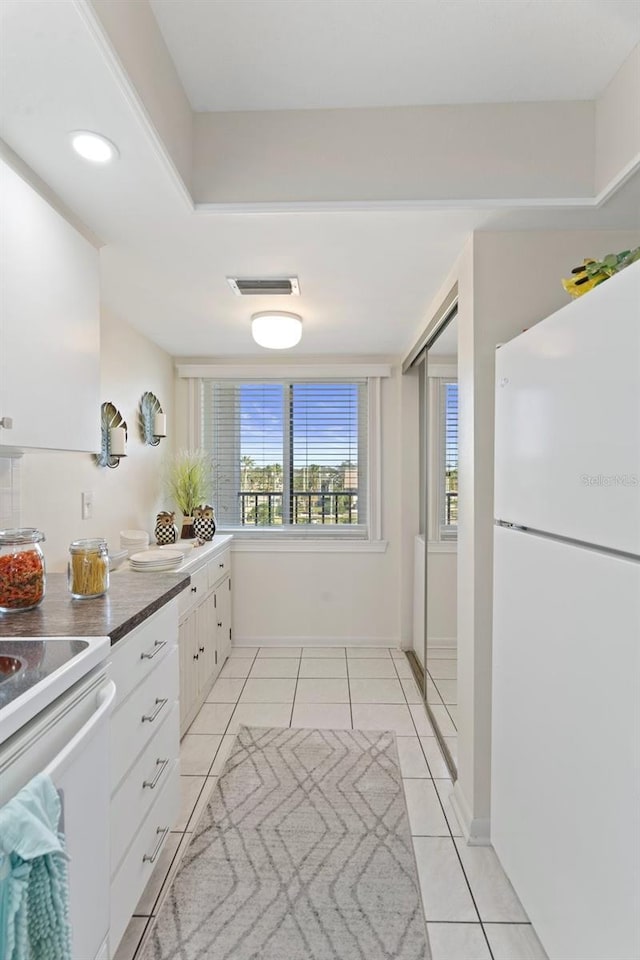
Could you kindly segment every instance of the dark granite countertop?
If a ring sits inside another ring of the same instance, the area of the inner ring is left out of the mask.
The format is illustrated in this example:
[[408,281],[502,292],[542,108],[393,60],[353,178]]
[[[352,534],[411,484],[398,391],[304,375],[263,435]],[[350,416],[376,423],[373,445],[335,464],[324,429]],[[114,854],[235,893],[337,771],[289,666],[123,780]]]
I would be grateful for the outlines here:
[[102,597],[88,600],[73,600],[68,592],[66,574],[47,574],[46,593],[42,604],[34,610],[22,613],[0,614],[0,638],[67,637],[109,636],[113,645],[185,589],[191,581],[187,573],[139,573],[122,571],[111,575],[109,592]]

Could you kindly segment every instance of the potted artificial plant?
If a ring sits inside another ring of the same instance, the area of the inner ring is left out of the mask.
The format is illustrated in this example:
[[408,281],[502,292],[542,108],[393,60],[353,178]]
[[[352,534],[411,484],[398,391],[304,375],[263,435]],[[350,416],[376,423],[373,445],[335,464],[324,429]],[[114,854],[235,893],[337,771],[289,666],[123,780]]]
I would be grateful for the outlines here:
[[572,269],[570,278],[564,278],[562,282],[564,289],[574,298],[582,295],[640,259],[640,246],[632,250],[625,250],[617,254],[608,254],[600,261],[590,258],[585,259],[581,265]]
[[194,509],[206,501],[210,491],[211,481],[210,461],[205,452],[201,450],[195,451],[180,451],[173,458],[170,465],[168,476],[168,487],[171,495],[183,516],[181,539],[190,539],[194,537],[193,519]]

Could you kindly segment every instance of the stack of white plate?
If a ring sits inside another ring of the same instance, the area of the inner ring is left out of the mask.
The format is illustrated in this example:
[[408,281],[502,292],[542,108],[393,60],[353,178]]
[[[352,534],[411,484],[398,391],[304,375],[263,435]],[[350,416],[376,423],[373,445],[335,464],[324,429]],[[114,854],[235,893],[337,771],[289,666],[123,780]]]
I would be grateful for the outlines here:
[[156,547],[152,547],[151,549],[156,549],[162,551],[163,553],[169,551],[180,551],[185,558],[190,555],[195,545],[195,541],[188,540],[184,541],[179,541],[174,544],[161,545]]
[[119,551],[109,552],[109,571],[117,571],[128,556],[128,552],[125,548]]
[[136,553],[146,550],[149,545],[149,535],[146,531],[140,530],[122,530],[120,533],[120,545],[123,550],[127,550],[129,557]]
[[177,568],[182,563],[184,556],[183,552],[179,550],[162,549],[149,549],[149,550],[131,555],[129,560],[131,569],[140,572],[157,572],[173,570]]

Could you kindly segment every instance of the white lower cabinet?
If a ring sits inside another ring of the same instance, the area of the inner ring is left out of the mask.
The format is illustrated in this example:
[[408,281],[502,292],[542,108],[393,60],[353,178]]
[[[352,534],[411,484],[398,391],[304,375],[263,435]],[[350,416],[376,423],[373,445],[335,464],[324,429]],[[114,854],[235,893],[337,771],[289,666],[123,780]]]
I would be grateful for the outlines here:
[[166,783],[148,815],[138,827],[132,840],[126,856],[112,881],[110,894],[111,904],[110,951],[113,956],[130,920],[137,903],[149,880],[162,849],[171,829],[177,818],[180,794],[179,760],[175,761]]
[[208,561],[192,575],[192,585],[198,586],[196,591],[185,591],[181,605],[179,631],[180,667],[180,734],[184,734],[196,716],[229,654],[231,645],[231,595],[230,552],[227,548],[219,555]]
[[167,837],[178,817],[180,785],[179,766],[178,641],[178,600],[173,600],[113,647],[111,673],[118,689],[111,725],[111,755],[112,789],[110,816],[111,850],[111,869],[109,953],[113,956],[150,876]]
[[178,700],[178,654],[174,643],[170,650],[150,673],[149,677],[134,690],[123,704],[115,710],[111,725],[112,785],[115,791],[123,778],[129,777],[132,767],[146,748],[149,742],[156,739],[160,728]]
[[216,637],[217,663],[222,666],[230,653],[232,636],[231,623],[231,577],[226,576],[215,591]]
[[125,777],[113,796],[111,802],[111,854],[112,874],[117,871],[129,848],[132,835],[132,810],[144,819],[169,779],[179,752],[178,704],[174,703],[172,710],[136,762],[135,766],[136,774]]
[[230,537],[224,537],[186,566],[192,583],[178,596],[112,647],[110,673],[118,689],[111,721],[111,795],[110,818],[111,860],[109,956],[113,957],[169,834],[178,818],[180,797],[179,740],[197,714],[231,649],[231,612]]

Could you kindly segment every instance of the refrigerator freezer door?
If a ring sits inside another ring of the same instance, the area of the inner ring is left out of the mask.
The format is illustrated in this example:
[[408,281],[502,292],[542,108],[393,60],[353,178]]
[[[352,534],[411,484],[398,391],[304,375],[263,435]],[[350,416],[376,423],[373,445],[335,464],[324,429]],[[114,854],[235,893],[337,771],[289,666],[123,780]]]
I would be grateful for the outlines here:
[[557,960],[636,960],[640,955],[640,585],[640,563],[512,530],[496,528],[493,666],[492,799],[491,819],[492,843],[549,956]]
[[495,518],[561,536],[640,556],[640,261],[497,350],[496,361]]

